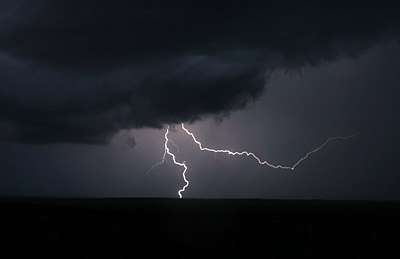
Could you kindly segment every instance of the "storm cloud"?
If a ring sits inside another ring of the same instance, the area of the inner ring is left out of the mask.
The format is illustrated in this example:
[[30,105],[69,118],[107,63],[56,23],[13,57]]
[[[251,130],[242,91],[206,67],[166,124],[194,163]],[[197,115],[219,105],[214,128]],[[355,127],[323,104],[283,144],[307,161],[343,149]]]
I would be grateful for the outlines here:
[[300,69],[306,65],[316,66],[345,57],[357,57],[379,42],[399,39],[400,23],[399,7],[395,1],[304,1],[252,1],[245,5],[241,1],[79,1],[26,0],[22,1],[1,1],[0,11],[0,140],[34,144],[41,144],[62,142],[100,144],[106,144],[112,135],[122,129],[148,127],[160,127],[167,123],[192,122],[208,116],[223,116],[235,110],[244,108],[262,94],[271,72],[278,69],[285,70]]

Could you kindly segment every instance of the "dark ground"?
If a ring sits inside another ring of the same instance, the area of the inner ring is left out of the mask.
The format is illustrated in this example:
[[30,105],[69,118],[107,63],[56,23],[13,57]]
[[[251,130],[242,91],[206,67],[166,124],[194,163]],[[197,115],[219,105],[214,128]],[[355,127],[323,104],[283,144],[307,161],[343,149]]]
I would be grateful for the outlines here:
[[285,257],[304,258],[400,258],[400,202],[317,201],[307,200],[187,200],[163,199],[1,199],[0,204],[0,231],[3,254],[7,251],[13,252],[7,258],[23,256],[28,259],[36,255],[53,258],[78,257],[90,258],[111,257],[144,258],[148,257],[201,258],[243,257],[248,258],[281,258]]

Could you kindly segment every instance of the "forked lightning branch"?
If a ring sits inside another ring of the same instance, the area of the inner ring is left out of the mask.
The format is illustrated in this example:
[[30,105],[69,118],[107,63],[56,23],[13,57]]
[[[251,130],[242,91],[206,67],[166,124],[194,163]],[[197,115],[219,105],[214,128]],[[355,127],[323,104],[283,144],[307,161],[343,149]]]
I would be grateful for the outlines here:
[[[307,153],[291,166],[287,166],[276,164],[271,163],[265,160],[262,160],[256,155],[252,152],[246,151],[235,151],[220,149],[215,149],[204,147],[200,141],[196,138],[194,134],[187,129],[182,122],[181,126],[184,132],[191,137],[195,144],[197,144],[200,150],[209,152],[218,153],[222,153],[227,154],[233,156],[246,156],[251,157],[257,161],[261,165],[265,165],[274,169],[289,170],[295,170],[296,167],[310,156],[310,155],[319,151],[327,145],[330,141],[339,140],[346,140],[350,138],[354,137],[358,134],[347,136],[341,136],[331,137],[326,140],[323,144]],[[161,160],[152,166],[149,170],[150,172],[166,161],[166,155],[169,155],[174,163],[175,164],[183,168],[182,177],[184,182],[184,186],[178,191],[179,198],[183,198],[182,193],[186,190],[190,183],[186,177],[186,173],[188,169],[185,161],[180,162],[176,160],[176,156],[169,148],[168,144],[171,143],[175,148],[177,152],[179,152],[179,148],[173,141],[169,139],[169,124],[164,135],[165,139],[164,148],[164,153]]]

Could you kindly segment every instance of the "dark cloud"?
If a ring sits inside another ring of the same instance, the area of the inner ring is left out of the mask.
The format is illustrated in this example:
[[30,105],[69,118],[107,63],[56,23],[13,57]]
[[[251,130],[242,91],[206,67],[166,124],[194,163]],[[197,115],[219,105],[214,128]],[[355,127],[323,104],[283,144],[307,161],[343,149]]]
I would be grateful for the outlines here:
[[64,142],[102,144],[107,142],[112,134],[122,129],[144,127],[160,127],[165,123],[192,121],[208,116],[220,116],[244,107],[259,97],[263,90],[268,72],[277,69],[297,69],[307,64],[317,65],[345,56],[356,57],[380,41],[399,38],[400,18],[396,1],[305,1],[252,1],[248,3],[236,1],[77,1],[25,0],[21,1],[3,1],[0,5],[0,131],[2,140],[38,144]]

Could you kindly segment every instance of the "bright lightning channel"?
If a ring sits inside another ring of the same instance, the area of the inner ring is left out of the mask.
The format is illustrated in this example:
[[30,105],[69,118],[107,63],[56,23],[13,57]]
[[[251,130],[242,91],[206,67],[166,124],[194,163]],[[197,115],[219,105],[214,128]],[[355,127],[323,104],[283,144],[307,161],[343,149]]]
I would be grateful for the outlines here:
[[[164,146],[165,150],[165,154],[167,154],[171,156],[174,163],[175,164],[179,166],[184,168],[184,169],[182,173],[183,181],[184,179],[185,184],[182,189],[181,188],[178,192],[179,198],[182,198],[182,192],[184,192],[189,185],[190,184],[188,180],[186,178],[186,172],[188,168],[185,163],[185,161],[184,161],[181,163],[176,161],[176,156],[172,153],[168,147],[168,142],[170,142],[169,137],[168,139],[169,130],[169,126],[168,124],[167,129],[165,135],[165,142]],[[165,160],[165,155],[164,157],[164,162]]]
[[217,153],[226,153],[233,156],[239,155],[240,156],[244,155],[253,157],[253,158],[257,160],[259,164],[268,166],[275,169],[283,169],[294,170],[300,163],[306,159],[312,154],[319,151],[320,150],[324,147],[331,141],[339,139],[344,140],[351,138],[356,136],[357,134],[352,135],[343,137],[343,136],[330,137],[320,146],[313,150],[307,153],[301,158],[292,166],[275,165],[270,163],[267,161],[261,161],[259,157],[257,157],[254,153],[246,151],[241,151],[241,152],[226,150],[217,149],[213,149],[205,147],[203,147],[201,142],[197,140],[193,133],[192,133],[185,127],[183,123],[181,125],[183,130],[189,135],[191,136],[193,140],[199,147],[201,151],[207,151]]
[[[201,151],[205,151],[217,153],[225,153],[234,156],[240,156],[244,155],[253,157],[259,164],[268,166],[275,169],[280,169],[293,170],[302,162],[307,159],[310,155],[319,151],[325,147],[330,141],[339,140],[346,140],[354,137],[358,135],[358,134],[347,136],[341,136],[331,137],[326,140],[323,144],[307,153],[291,166],[275,165],[267,161],[263,161],[257,156],[253,152],[243,151],[235,151],[220,149],[215,149],[204,147],[200,141],[198,141],[194,134],[187,129],[182,122],[181,126],[185,133],[189,135],[192,139],[198,146]],[[165,162],[167,154],[172,157],[173,162],[177,165],[184,168],[182,173],[182,177],[185,183],[182,189],[181,188],[178,192],[179,199],[183,197],[182,194],[190,184],[186,177],[187,168],[185,161],[181,163],[176,160],[176,156],[170,150],[168,146],[169,142],[173,144],[179,154],[179,147],[168,137],[169,131],[169,126],[168,124],[165,135],[164,152],[161,160],[152,166],[149,171],[155,170],[154,169]]]

